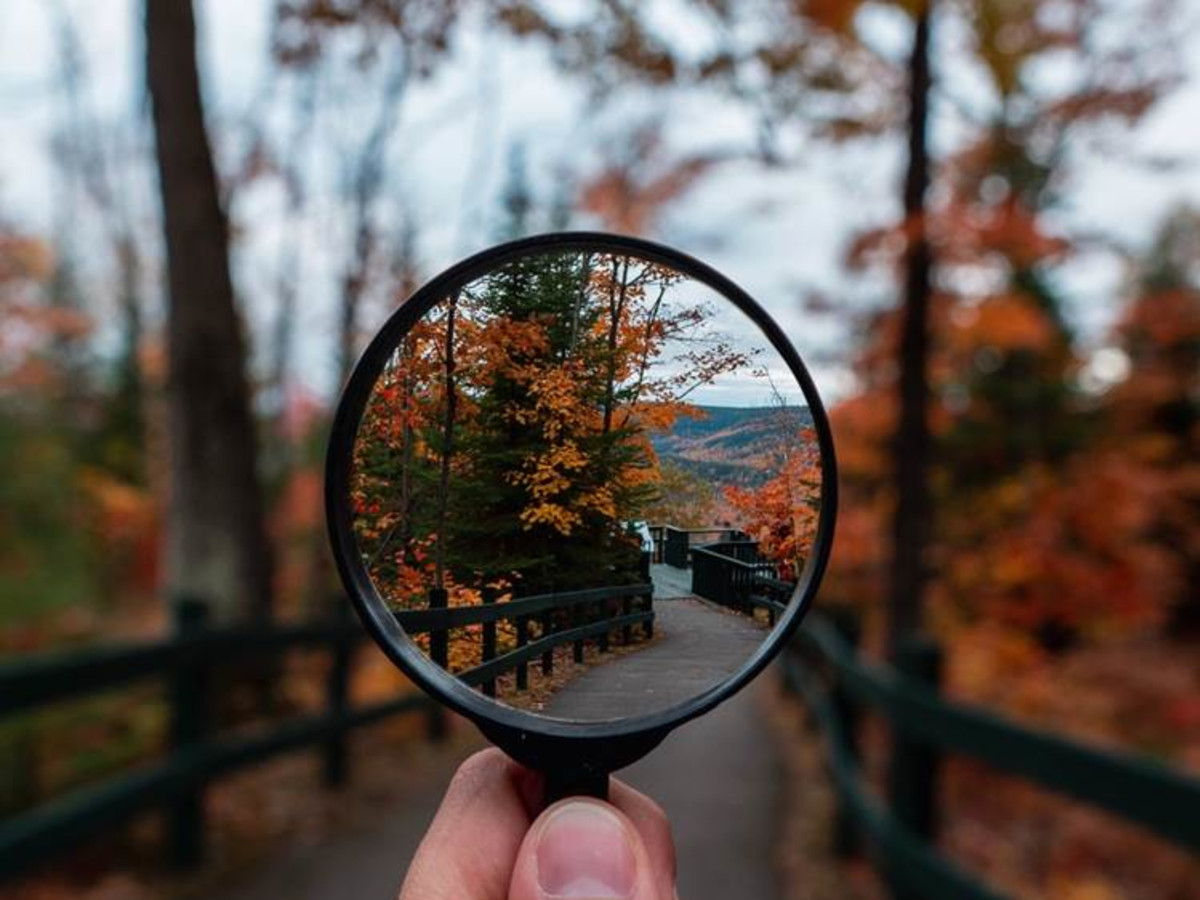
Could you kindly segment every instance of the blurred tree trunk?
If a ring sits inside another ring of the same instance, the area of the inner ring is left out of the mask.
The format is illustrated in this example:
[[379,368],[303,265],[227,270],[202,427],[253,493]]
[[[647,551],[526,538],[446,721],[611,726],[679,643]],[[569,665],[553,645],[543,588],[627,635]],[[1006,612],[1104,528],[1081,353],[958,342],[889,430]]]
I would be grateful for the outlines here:
[[205,125],[195,51],[195,21],[190,0],[146,0],[147,83],[151,99],[163,209],[168,275],[168,428],[170,448],[170,476],[167,549],[168,587],[173,598],[188,594],[209,602],[219,622],[268,616],[271,608],[271,555],[265,525],[263,499],[255,467],[256,449],[243,339],[236,311],[228,254],[228,231]]
[[930,444],[928,418],[929,305],[932,288],[932,255],[926,228],[926,201],[930,165],[927,143],[928,100],[931,87],[929,56],[931,2],[926,2],[917,14],[908,71],[908,159],[904,187],[904,211],[908,236],[899,359],[899,420],[894,445],[896,501],[892,524],[893,552],[889,582],[888,648],[893,651],[902,637],[920,627],[926,546],[930,529],[931,507],[927,483]]
[[358,330],[362,302],[368,286],[378,241],[375,205],[384,187],[389,139],[395,127],[409,77],[408,52],[402,48],[397,57],[394,68],[385,82],[378,115],[356,161],[352,180],[354,212],[353,244],[346,270],[342,278],[338,340],[338,362],[341,384],[345,384],[358,358]]
[[[146,484],[146,444],[145,389],[139,354],[142,336],[141,253],[130,196],[118,188],[119,166],[110,151],[111,135],[102,128],[88,101],[88,87],[92,81],[77,22],[65,5],[53,5],[51,12],[54,19],[65,117],[53,153],[63,173],[63,231],[67,235],[78,233],[81,202],[86,195],[101,212],[101,226],[111,244],[117,282],[114,288],[117,302],[120,343],[115,365],[115,390],[105,398],[100,427],[85,438],[89,445],[83,457],[130,483],[140,485]],[[73,241],[66,236],[63,257],[71,262]]]

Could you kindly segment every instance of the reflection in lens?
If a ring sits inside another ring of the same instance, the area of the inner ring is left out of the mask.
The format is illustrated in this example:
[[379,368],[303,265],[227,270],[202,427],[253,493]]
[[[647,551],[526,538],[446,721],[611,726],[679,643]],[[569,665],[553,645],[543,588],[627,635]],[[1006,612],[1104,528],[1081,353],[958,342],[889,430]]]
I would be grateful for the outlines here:
[[803,398],[784,362],[734,305],[673,268],[623,254],[572,251],[529,255],[503,265],[443,298],[399,341],[372,391],[356,437],[351,498],[358,546],[378,594],[429,658],[473,687],[508,704],[568,720],[605,720],[667,709],[721,682],[754,652],[787,602],[812,542],[820,499],[819,460]]

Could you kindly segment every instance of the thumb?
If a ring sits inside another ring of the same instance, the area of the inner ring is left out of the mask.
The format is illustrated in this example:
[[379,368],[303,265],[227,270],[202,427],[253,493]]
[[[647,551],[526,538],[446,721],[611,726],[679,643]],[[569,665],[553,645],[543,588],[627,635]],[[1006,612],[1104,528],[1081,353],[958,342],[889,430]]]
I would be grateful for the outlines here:
[[669,900],[669,896],[659,898],[655,885],[655,870],[639,831],[623,813],[611,805],[590,799],[571,798],[552,805],[539,816],[526,835],[518,853],[509,891],[510,900]]

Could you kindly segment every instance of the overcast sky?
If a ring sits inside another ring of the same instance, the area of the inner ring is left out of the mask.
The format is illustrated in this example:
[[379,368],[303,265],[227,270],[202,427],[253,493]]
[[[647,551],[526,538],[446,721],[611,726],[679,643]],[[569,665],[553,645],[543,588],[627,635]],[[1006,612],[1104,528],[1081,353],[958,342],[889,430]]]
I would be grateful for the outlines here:
[[[403,208],[416,225],[421,271],[426,277],[496,240],[497,208],[512,144],[522,142],[538,199],[552,200],[558,170],[588,171],[614,138],[616,117],[666,120],[669,143],[681,151],[744,149],[755,145],[754,124],[740,108],[713,96],[658,96],[631,90],[597,113],[582,87],[555,73],[543,48],[466,27],[438,76],[409,92],[389,153],[390,181],[382,209]],[[846,389],[844,336],[832,322],[806,314],[800,299],[817,289],[849,304],[886,296],[887,285],[848,279],[840,269],[847,241],[860,229],[894,218],[899,152],[896,140],[825,150],[802,148],[795,165],[771,170],[749,160],[727,163],[659,223],[654,236],[704,259],[750,291],[778,319],[815,370],[821,391],[835,397]],[[47,0],[3,0],[0,6],[0,217],[46,235],[66,228],[49,152],[50,136],[63,117],[53,20]],[[1132,245],[1143,243],[1162,214],[1181,199],[1200,206],[1200,171],[1193,160],[1200,136],[1200,41],[1192,28],[1186,44],[1190,80],[1119,145],[1128,156],[1183,160],[1166,174],[1115,161],[1107,151],[1085,155],[1061,218],[1068,226],[1100,230]],[[314,198],[301,231],[290,231],[280,189],[252,190],[233,210],[239,233],[235,259],[240,294],[256,334],[263,335],[274,309],[274,286],[282,239],[301,234],[304,274],[297,325],[299,378],[316,391],[332,391],[336,266],[347,243],[344,221],[331,196]],[[208,0],[199,4],[205,97],[223,161],[238,151],[237,139],[268,87],[271,0]],[[81,23],[87,61],[86,101],[99,120],[129,120],[141,102],[140,5],[132,0],[63,0]],[[1089,345],[1100,342],[1113,315],[1120,272],[1110,259],[1090,254],[1062,268],[1069,313]],[[341,94],[319,125],[350,143],[368,127],[370,112],[349,82],[326,87]],[[970,98],[973,75],[946,46],[937,55],[940,76]],[[903,50],[903,31],[882,15],[870,24],[880,45]],[[940,114],[934,129],[935,147],[943,151],[956,141],[952,116]],[[336,153],[315,149],[312,165],[336,179]],[[131,193],[153,191],[152,181],[128,185]],[[371,307],[366,313],[376,325],[388,309]],[[1200,0],[1187,5],[1194,23]]]

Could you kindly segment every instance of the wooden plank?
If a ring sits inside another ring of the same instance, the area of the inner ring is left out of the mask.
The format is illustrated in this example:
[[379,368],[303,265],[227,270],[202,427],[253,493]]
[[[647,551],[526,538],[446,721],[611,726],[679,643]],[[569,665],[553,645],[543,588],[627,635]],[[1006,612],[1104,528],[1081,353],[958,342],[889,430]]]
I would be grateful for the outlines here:
[[649,593],[652,588],[650,584],[636,584],[551,594],[538,595],[489,605],[454,607],[442,609],[401,610],[393,612],[399,624],[410,634],[438,631],[535,614],[555,609],[566,608],[605,599],[616,599]]
[[829,752],[829,766],[839,794],[864,834],[869,854],[875,866],[887,879],[891,886],[930,900],[1008,900],[1005,896],[994,891],[940,855],[934,847],[926,843],[900,824],[882,804],[863,788],[859,769],[847,747],[846,735],[826,694],[795,654],[788,654],[784,661],[786,677],[818,718]]
[[95,694],[134,682],[183,670],[205,660],[276,654],[298,646],[327,646],[342,641],[358,642],[365,636],[358,623],[334,622],[292,626],[240,628],[209,632],[190,638],[175,637],[159,641],[130,643],[83,651],[55,653],[0,665],[0,717],[68,698]]
[[1024,777],[1054,791],[1069,795],[1144,826],[1168,840],[1194,851],[1200,851],[1200,781],[1151,760],[1088,747],[1046,732],[1014,725],[991,713],[952,702],[885,667],[858,660],[825,621],[818,618],[807,620],[797,639],[815,649],[833,665],[848,690],[861,702],[876,708],[906,735],[946,750],[981,760],[999,770]]
[[655,615],[654,611],[643,611],[624,616],[619,616],[582,626],[567,629],[525,644],[517,649],[501,655],[492,660],[457,674],[456,677],[468,684],[475,685],[495,679],[499,675],[534,659],[542,653],[557,646],[592,637],[629,625],[653,622]]
[[433,702],[423,695],[411,694],[346,712],[298,718],[284,722],[260,734],[208,740],[170,758],[163,764],[107,781],[95,788],[80,791],[0,824],[0,879],[11,878],[96,835],[110,831],[117,824],[145,810],[164,805],[216,777],[265,760],[278,754],[303,749],[328,740],[331,736],[398,714],[428,710]]

